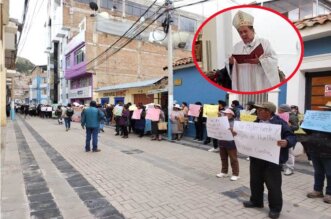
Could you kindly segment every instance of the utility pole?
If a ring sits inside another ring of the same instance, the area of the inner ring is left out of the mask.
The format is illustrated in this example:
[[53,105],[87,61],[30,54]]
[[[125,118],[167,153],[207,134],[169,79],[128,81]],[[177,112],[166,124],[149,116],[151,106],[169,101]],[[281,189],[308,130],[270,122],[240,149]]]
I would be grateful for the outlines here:
[[168,9],[167,15],[168,23],[168,32],[166,33],[168,38],[168,140],[172,140],[171,120],[170,119],[173,106],[173,53],[172,32],[170,8],[171,10],[173,6],[171,0],[166,0],[165,3]]

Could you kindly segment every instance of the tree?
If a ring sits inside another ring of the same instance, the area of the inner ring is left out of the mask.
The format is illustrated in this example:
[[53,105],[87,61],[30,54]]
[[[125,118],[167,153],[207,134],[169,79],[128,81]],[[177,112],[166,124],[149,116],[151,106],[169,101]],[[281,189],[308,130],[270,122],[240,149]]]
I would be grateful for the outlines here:
[[31,74],[31,70],[36,66],[27,59],[21,57],[17,57],[16,64],[16,71],[22,73],[26,75],[30,75]]

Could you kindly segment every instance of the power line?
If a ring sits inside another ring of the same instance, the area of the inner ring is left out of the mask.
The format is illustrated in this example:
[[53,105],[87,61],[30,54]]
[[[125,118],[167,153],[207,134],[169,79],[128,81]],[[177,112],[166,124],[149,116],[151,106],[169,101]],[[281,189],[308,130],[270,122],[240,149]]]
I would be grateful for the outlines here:
[[[24,47],[28,37],[28,35],[33,23],[32,22],[32,21],[34,17],[34,16],[38,16],[39,13],[45,1],[43,0],[40,5],[37,11],[37,13],[35,13],[38,3],[36,0],[36,4],[34,6],[33,12],[31,16],[30,17],[30,22],[28,24],[27,28],[25,32],[26,33],[24,39],[23,37],[23,42],[21,47],[20,48],[18,52],[18,57],[19,55],[22,51]],[[23,32],[22,30],[22,34],[23,36]]]
[[[104,51],[101,53],[96,57],[87,63],[87,64],[83,66],[86,67],[91,64],[104,55],[119,42],[125,37],[129,37],[126,35],[133,33],[137,30],[137,28],[141,27],[149,18],[145,20],[145,21],[140,24],[136,26],[136,25],[153,6],[156,2],[158,0],[155,0],[142,15],[138,18],[124,34],[117,40]],[[158,13],[161,9],[160,7],[151,17]],[[163,14],[162,12],[161,16]]]

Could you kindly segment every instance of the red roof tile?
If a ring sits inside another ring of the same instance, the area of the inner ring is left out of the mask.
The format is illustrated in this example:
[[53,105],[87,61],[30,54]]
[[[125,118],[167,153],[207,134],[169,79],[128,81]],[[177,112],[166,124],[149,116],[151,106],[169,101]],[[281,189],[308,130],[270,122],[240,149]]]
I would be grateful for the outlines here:
[[322,15],[316,17],[305,19],[298,21],[294,22],[294,25],[300,30],[301,30],[307,27],[312,27],[316,25],[321,25],[325,24],[329,22],[331,22],[331,12],[330,14]]

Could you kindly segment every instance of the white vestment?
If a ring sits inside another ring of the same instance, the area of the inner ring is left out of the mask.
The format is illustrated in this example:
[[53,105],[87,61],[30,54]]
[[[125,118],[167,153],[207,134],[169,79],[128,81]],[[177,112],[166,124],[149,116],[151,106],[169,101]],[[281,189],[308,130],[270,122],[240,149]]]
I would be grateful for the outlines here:
[[280,82],[278,70],[278,63],[275,51],[272,49],[269,41],[265,39],[259,38],[255,36],[254,40],[249,44],[245,45],[243,41],[238,43],[234,46],[234,50],[232,54],[250,54],[260,43],[264,49],[264,53],[259,58],[261,64],[246,64],[248,63],[239,64],[235,62],[232,68],[232,75],[231,73],[232,81],[232,90],[242,91],[246,91],[250,92],[253,91],[257,91],[267,89],[276,85]]

